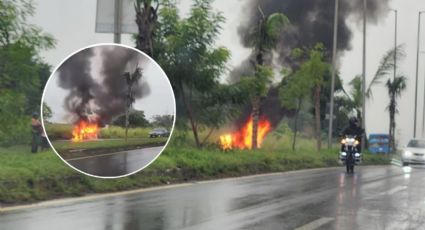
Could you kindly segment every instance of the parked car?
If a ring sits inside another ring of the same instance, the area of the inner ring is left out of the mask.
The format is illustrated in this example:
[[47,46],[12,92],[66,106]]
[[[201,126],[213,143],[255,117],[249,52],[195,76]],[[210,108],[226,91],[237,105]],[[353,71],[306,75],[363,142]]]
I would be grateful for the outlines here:
[[150,133],[149,131],[149,136],[150,138],[163,137],[169,137],[170,133],[167,129],[163,128],[157,128],[153,129]]
[[411,139],[408,143],[408,145],[403,149],[402,156],[402,160],[403,166],[406,166],[410,164],[425,164],[425,140],[421,139]]
[[377,133],[373,134],[370,134],[369,136],[368,145],[369,147],[368,148],[369,152],[374,153],[385,153],[387,154],[391,152],[391,148],[389,146],[389,136],[388,134],[384,134]]

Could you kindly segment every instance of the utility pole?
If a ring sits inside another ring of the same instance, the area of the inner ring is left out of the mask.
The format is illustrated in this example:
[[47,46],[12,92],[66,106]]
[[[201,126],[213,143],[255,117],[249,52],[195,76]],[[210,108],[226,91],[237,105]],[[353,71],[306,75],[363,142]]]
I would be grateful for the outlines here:
[[329,125],[328,136],[328,148],[329,150],[332,146],[332,135],[333,127],[334,107],[334,90],[335,84],[336,64],[336,56],[337,42],[338,16],[339,0],[335,0],[334,24],[333,33],[333,50],[332,59],[331,80],[331,84],[330,105]]
[[423,12],[424,11],[420,11],[418,14],[418,23],[417,42],[417,49],[416,66],[416,70],[415,87],[415,91],[414,118],[414,126],[413,137],[416,138],[417,117],[417,98],[418,84],[419,66],[419,61],[420,43],[420,31],[421,15]]
[[[393,82],[394,82],[396,77],[397,71],[397,10],[395,9],[391,10],[394,11],[395,15],[395,21],[394,40],[394,53],[393,60],[394,58],[393,75]],[[395,152],[395,132],[393,124],[391,122],[390,127],[389,135],[390,137],[390,147],[391,147],[393,152]]]
[[114,0],[114,43],[121,43],[121,35],[122,29],[121,31],[122,19],[122,1],[124,0]]
[[[361,126],[363,130],[367,130],[365,129],[366,115],[366,97],[365,93],[366,81],[366,19],[367,1],[363,0],[363,48],[362,69],[362,87],[361,85],[362,91],[362,115]],[[361,144],[361,149],[364,150],[366,137],[363,134]]]
[[393,79],[394,77],[393,81],[396,77],[397,63],[397,10],[393,10],[395,13],[395,24],[394,41],[394,74]]
[[[425,130],[425,91],[424,94],[423,108],[422,119],[422,138],[424,138]],[[420,51],[421,54],[425,54],[425,51]],[[425,88],[425,81],[424,82],[424,90]],[[424,78],[425,79],[425,75]]]

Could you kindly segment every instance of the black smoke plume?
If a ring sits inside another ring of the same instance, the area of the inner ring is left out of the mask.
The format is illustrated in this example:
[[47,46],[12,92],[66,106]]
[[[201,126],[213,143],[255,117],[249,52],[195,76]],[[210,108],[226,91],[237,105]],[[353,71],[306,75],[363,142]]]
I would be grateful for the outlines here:
[[[326,58],[330,63],[333,38],[333,29],[335,0],[251,0],[246,3],[244,11],[246,20],[242,22],[238,29],[239,36],[243,45],[249,48],[248,35],[250,31],[258,25],[261,16],[260,7],[265,16],[278,12],[285,14],[290,21],[290,25],[287,29],[283,30],[276,48],[276,54],[279,65],[292,68],[298,65],[291,58],[291,53],[294,48],[311,48],[318,43],[322,43],[328,52],[326,52]],[[339,3],[337,48],[339,52],[339,57],[346,51],[351,49],[351,40],[354,33],[348,25],[349,20],[358,21],[360,27],[363,17],[363,0],[340,0]],[[270,119],[275,126],[285,114],[291,117],[291,111],[287,111],[280,106],[276,87],[272,87],[268,95],[262,100],[261,107],[261,113]],[[390,0],[367,0],[367,9],[366,13],[368,23],[376,24],[381,16],[389,12],[388,4]],[[248,76],[253,76],[255,64],[254,60],[255,54],[253,53],[230,73],[230,82],[237,82],[241,77]],[[269,57],[265,59],[267,64],[271,64],[274,59],[268,53]],[[246,116],[249,116],[249,112],[240,120],[246,120]],[[251,106],[246,110],[251,112]]]
[[[142,68],[141,64],[147,62],[147,58],[135,51],[124,47],[110,46],[100,46],[86,49],[75,54],[64,62],[59,69],[59,86],[64,89],[70,90],[64,101],[64,108],[70,113],[72,122],[76,122],[80,120],[91,120],[92,117],[101,125],[110,123],[112,119],[124,113],[126,106],[127,84],[123,73],[128,72],[132,73],[137,67]],[[133,88],[133,95],[136,100],[148,94],[150,90],[142,75],[142,79]],[[92,70],[91,66],[93,62],[101,63],[101,70]],[[95,50],[99,50],[99,55],[95,57]],[[93,72],[99,75],[93,77]]]
[[[246,46],[248,45],[247,36],[249,30],[256,26],[261,16],[259,6],[266,16],[278,12],[284,13],[289,18],[291,25],[288,29],[283,30],[277,49],[282,62],[286,61],[291,51],[295,48],[312,47],[319,42],[323,44],[330,52],[333,41],[334,8],[335,0],[251,0],[246,7],[248,13],[246,22],[240,25],[238,30],[242,43]],[[348,25],[348,20],[362,21],[363,13],[363,0],[339,0],[338,27],[338,36],[337,49],[340,51],[351,50],[351,45],[350,43],[353,33]],[[377,23],[379,18],[390,11],[388,6],[389,0],[367,0],[367,9],[366,13],[368,23]]]

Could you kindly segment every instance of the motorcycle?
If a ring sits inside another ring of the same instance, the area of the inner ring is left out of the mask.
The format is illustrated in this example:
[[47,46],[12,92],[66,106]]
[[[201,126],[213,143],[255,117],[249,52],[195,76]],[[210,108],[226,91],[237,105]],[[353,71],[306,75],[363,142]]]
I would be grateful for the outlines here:
[[346,169],[347,173],[354,173],[354,166],[360,164],[360,163],[362,159],[362,155],[359,151],[358,152],[360,143],[357,139],[357,136],[353,135],[346,135],[346,136],[342,138],[341,142],[342,146],[342,150],[340,153],[340,159],[342,163],[346,165]]

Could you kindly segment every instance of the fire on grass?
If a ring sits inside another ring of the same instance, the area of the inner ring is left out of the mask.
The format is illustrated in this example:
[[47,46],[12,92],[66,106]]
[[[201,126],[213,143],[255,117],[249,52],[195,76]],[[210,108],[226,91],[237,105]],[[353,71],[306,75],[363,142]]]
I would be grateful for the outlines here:
[[99,129],[97,122],[92,122],[84,120],[79,120],[76,124],[75,122],[72,133],[73,136],[72,141],[75,142],[79,142],[85,140],[93,140],[97,139],[98,135]]
[[[220,147],[223,151],[227,151],[235,148],[240,149],[251,149],[252,147],[253,120],[251,116],[244,124],[241,129],[235,132],[226,134],[220,136],[219,143]],[[258,123],[258,128],[257,141],[258,147],[260,147],[265,137],[271,129],[271,124],[267,118],[261,117]]]

